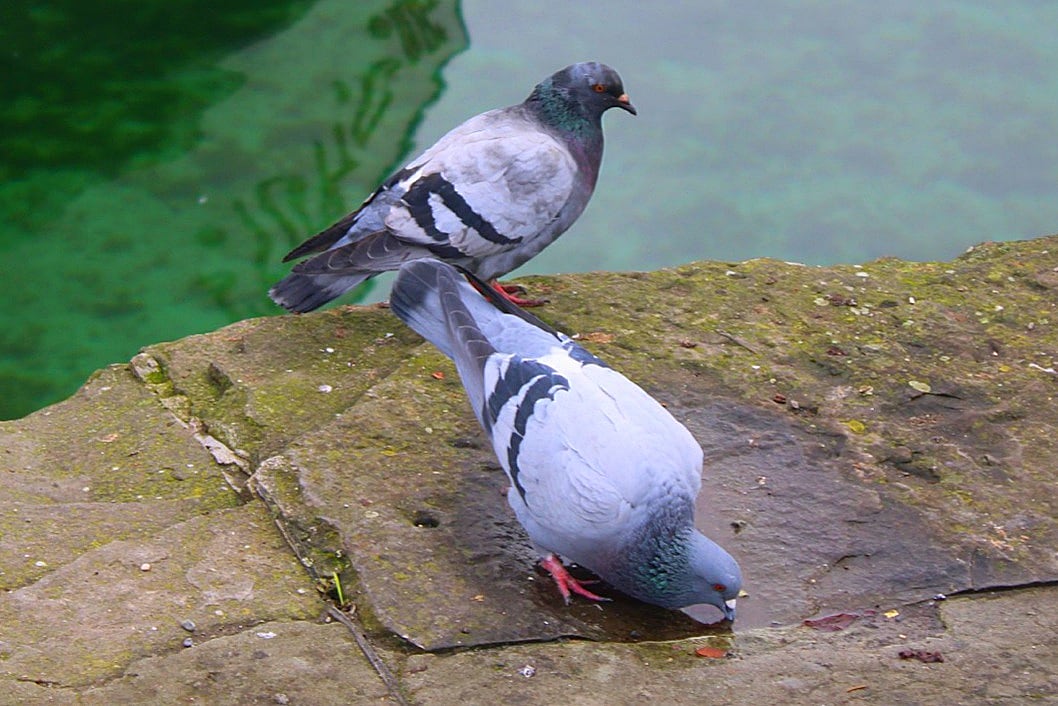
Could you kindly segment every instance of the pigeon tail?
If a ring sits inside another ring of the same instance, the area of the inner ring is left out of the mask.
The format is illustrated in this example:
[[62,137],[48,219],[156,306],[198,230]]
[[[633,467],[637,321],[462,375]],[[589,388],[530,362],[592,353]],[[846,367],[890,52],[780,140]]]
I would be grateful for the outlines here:
[[441,272],[429,266],[429,261],[417,261],[404,265],[395,280],[390,293],[390,310],[417,333],[438,348],[446,357],[453,358],[454,352],[441,306],[438,282]]
[[496,350],[483,332],[471,309],[476,309],[484,320],[498,317],[502,314],[477,295],[459,276],[455,268],[436,260],[425,259],[412,261],[402,266],[391,290],[390,305],[392,311],[407,324],[454,361],[472,404],[482,424],[481,404],[484,399],[483,374],[485,362]]
[[372,272],[335,274],[306,274],[294,272],[275,284],[268,292],[270,297],[276,304],[293,313],[305,313],[315,310],[376,274]]

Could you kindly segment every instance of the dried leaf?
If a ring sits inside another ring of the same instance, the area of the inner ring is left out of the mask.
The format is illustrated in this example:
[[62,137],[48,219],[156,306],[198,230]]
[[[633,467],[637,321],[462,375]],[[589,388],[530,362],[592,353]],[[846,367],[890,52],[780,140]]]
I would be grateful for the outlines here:
[[612,334],[600,331],[595,331],[583,335],[580,340],[582,340],[598,344],[607,344],[613,342],[614,338]]
[[835,632],[843,630],[848,627],[860,617],[858,614],[848,613],[838,613],[814,619],[807,619],[803,621],[803,625],[822,632]]
[[724,658],[727,654],[727,650],[723,648],[712,647],[707,645],[700,647],[695,650],[695,654],[700,657],[711,658],[715,659]]
[[915,390],[924,394],[927,394],[931,392],[931,386],[927,383],[915,380],[908,381],[909,386]]

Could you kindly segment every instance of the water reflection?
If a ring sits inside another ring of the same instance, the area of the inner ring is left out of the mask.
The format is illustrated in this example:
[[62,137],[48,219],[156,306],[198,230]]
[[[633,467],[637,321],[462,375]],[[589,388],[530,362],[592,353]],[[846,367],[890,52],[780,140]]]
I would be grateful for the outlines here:
[[[171,21],[167,4],[141,2],[131,18],[108,11],[101,3],[76,3],[65,9],[22,8],[23,24],[32,38],[11,54],[20,80],[4,89],[23,93],[0,108],[4,147],[0,193],[0,242],[5,264],[0,290],[6,304],[0,317],[0,418],[12,418],[71,394],[93,369],[131,357],[140,346],[212,329],[244,317],[278,313],[266,296],[267,286],[287,270],[278,260],[287,249],[349,209],[405,156],[423,108],[441,92],[439,68],[468,44],[456,0],[397,0],[349,3],[336,0],[260,5],[236,0],[204,5],[195,22]],[[45,118],[30,133],[18,127],[62,111],[52,104],[58,83],[76,87],[71,120],[60,127]],[[152,45],[162,53],[144,59]]]
[[[330,85],[338,115],[352,114],[352,121],[335,123],[325,138],[313,139],[313,168],[308,176],[299,173],[271,176],[256,184],[254,203],[237,198],[234,203],[239,216],[256,238],[257,246],[254,259],[265,275],[264,288],[270,285],[277,259],[310,235],[328,225],[351,208],[341,189],[363,165],[363,151],[393,103],[392,82],[406,62],[415,62],[437,52],[450,40],[447,28],[430,18],[438,3],[401,0],[369,18],[367,26],[371,35],[382,40],[394,36],[399,40],[402,57],[387,56],[370,63],[356,82],[335,78]],[[405,138],[399,142],[406,148]]]

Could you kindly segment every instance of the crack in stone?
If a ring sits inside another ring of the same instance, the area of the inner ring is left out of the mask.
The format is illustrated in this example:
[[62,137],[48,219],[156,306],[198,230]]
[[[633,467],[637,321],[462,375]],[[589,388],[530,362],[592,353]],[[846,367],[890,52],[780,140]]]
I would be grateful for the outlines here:
[[21,676],[14,678],[16,682],[37,684],[36,685],[47,688],[53,688],[68,689],[72,687],[62,684],[61,682],[44,679],[35,679],[28,677]]
[[[190,415],[189,410],[188,398],[177,390],[175,384],[166,372],[164,367],[158,359],[142,351],[129,362],[134,374],[158,400],[177,423],[192,433],[193,437],[210,455],[219,468],[229,486],[245,501],[247,497],[247,481],[250,475],[248,453],[239,449],[233,449],[209,433],[207,424],[200,418]],[[180,400],[179,404],[166,403],[173,400]]]

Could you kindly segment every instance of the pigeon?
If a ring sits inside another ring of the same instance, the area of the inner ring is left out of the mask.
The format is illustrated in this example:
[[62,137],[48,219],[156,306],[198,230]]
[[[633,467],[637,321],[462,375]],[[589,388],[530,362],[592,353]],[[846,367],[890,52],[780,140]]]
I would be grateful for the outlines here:
[[[268,290],[272,300],[291,312],[310,312],[381,272],[397,269],[406,261],[431,257],[453,263],[490,282],[524,264],[568,229],[581,214],[594,191],[603,152],[602,114],[615,106],[636,115],[617,72],[602,63],[587,62],[569,65],[538,84],[524,103],[479,114],[458,126],[384,182],[358,209],[298,246],[284,257],[284,262],[315,254],[293,266],[291,273]],[[544,303],[520,300],[507,292],[515,287],[500,290],[522,305]]]
[[391,291],[390,310],[454,361],[474,412],[511,483],[506,497],[567,604],[572,592],[593,600],[604,600],[571,575],[562,560],[581,565],[618,590],[641,601],[671,609],[700,604],[716,605],[728,620],[735,619],[735,600],[741,588],[741,570],[733,557],[694,527],[694,502],[701,485],[703,452],[689,431],[647,393],[568,337],[484,287],[476,291],[451,265],[437,260],[418,260],[402,265]]

